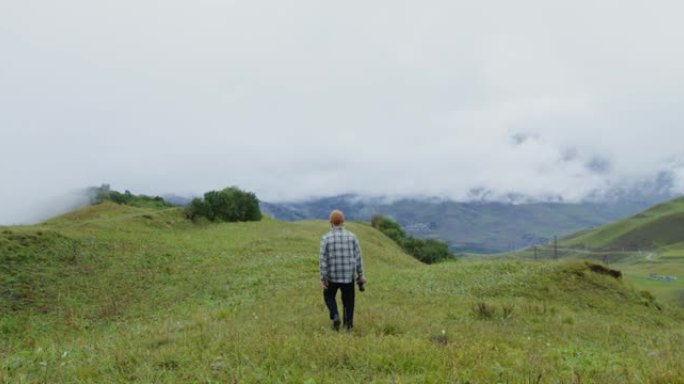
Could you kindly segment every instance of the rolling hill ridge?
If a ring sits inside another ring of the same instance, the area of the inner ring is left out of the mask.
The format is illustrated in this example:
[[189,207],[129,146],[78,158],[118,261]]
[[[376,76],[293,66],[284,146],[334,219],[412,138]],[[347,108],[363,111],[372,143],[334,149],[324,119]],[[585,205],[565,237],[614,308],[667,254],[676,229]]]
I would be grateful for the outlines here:
[[623,220],[608,224],[599,228],[582,232],[563,240],[562,243],[567,246],[583,247],[598,250],[621,250],[630,251],[653,250],[684,243],[684,198],[679,198],[661,204]]

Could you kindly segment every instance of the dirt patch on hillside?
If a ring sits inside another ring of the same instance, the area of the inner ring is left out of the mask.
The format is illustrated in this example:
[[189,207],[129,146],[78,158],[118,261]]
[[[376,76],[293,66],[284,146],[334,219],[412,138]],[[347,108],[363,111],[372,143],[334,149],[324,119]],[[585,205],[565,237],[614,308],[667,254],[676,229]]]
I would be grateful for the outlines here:
[[612,269],[602,265],[601,264],[587,263],[588,268],[593,272],[606,275],[611,276],[619,280],[622,276],[622,272],[618,270]]

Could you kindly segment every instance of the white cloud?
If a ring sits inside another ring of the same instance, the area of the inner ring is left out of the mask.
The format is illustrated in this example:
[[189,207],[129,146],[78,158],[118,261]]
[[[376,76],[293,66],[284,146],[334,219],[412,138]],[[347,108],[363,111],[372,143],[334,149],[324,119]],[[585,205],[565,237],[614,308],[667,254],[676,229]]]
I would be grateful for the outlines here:
[[672,170],[679,192],[684,176],[674,159],[680,159],[684,134],[681,104],[684,99],[684,29],[679,21],[684,5],[673,1],[579,1],[562,4],[544,1],[424,2],[302,2],[140,1],[98,2],[76,0],[6,2],[0,5],[0,172],[5,178],[0,196],[0,223],[34,220],[47,200],[44,190],[59,193],[108,181],[113,187],[144,193],[197,193],[233,184],[255,191],[263,199],[289,199],[346,192],[395,195],[436,195],[465,200],[474,188],[490,189],[495,194],[519,193],[541,198],[555,195],[574,201],[596,190],[655,177],[661,170]]

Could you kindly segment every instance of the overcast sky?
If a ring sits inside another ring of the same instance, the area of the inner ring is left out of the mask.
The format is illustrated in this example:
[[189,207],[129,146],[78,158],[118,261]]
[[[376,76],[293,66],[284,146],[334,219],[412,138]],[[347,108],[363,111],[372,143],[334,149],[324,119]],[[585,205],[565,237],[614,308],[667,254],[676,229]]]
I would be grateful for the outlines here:
[[150,194],[196,194],[233,185],[255,192],[261,200],[278,201],[346,193],[397,196],[424,195],[466,200],[473,189],[489,190],[494,195],[516,193],[542,199],[555,195],[574,202],[593,192],[653,178],[662,170],[674,175],[673,192],[684,193],[684,3],[680,1],[436,1],[265,1],[1,0],[0,15],[0,224],[36,221],[64,207],[77,189],[109,182],[114,189]]

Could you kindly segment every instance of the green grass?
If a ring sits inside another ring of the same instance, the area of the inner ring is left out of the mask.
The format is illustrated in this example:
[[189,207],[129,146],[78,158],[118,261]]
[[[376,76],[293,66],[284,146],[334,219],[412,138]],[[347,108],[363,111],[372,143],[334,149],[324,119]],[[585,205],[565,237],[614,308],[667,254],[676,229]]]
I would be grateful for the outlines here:
[[626,250],[630,251],[647,250],[668,246],[677,243],[684,242],[684,234],[681,229],[684,224],[684,198],[678,198],[659,205],[626,219],[603,226],[597,229],[584,231],[565,239],[562,243],[567,246],[606,250]]
[[[684,305],[684,230],[684,198],[679,198],[654,207],[631,217],[570,238],[561,243],[565,247],[590,249],[592,252],[621,254],[621,262],[616,265],[625,272],[626,279],[640,289],[646,289],[654,293],[659,299]],[[652,279],[651,275],[671,276],[678,279],[674,281],[661,281]]]
[[[684,230],[684,198],[678,198],[659,205],[626,219],[593,229],[584,230],[560,240],[556,251],[553,244],[526,249],[510,254],[498,255],[498,258],[546,259],[567,258],[600,260],[623,272],[626,281],[638,289],[651,291],[659,300],[677,305],[684,306]],[[651,275],[676,277],[674,281],[654,280]]]
[[389,239],[364,223],[347,224],[360,237],[369,282],[365,293],[357,293],[357,310],[354,331],[336,333],[330,329],[318,279],[318,240],[328,229],[327,223],[314,221],[293,223],[265,220],[256,223],[192,224],[184,220],[180,210],[127,207],[104,203],[48,221],[39,226],[0,228],[0,252],[3,268],[0,272],[1,309],[0,328],[0,383],[79,382],[327,383],[522,382],[684,382],[682,310],[632,288],[628,283],[594,272],[583,261],[457,261],[425,266],[404,253]]

